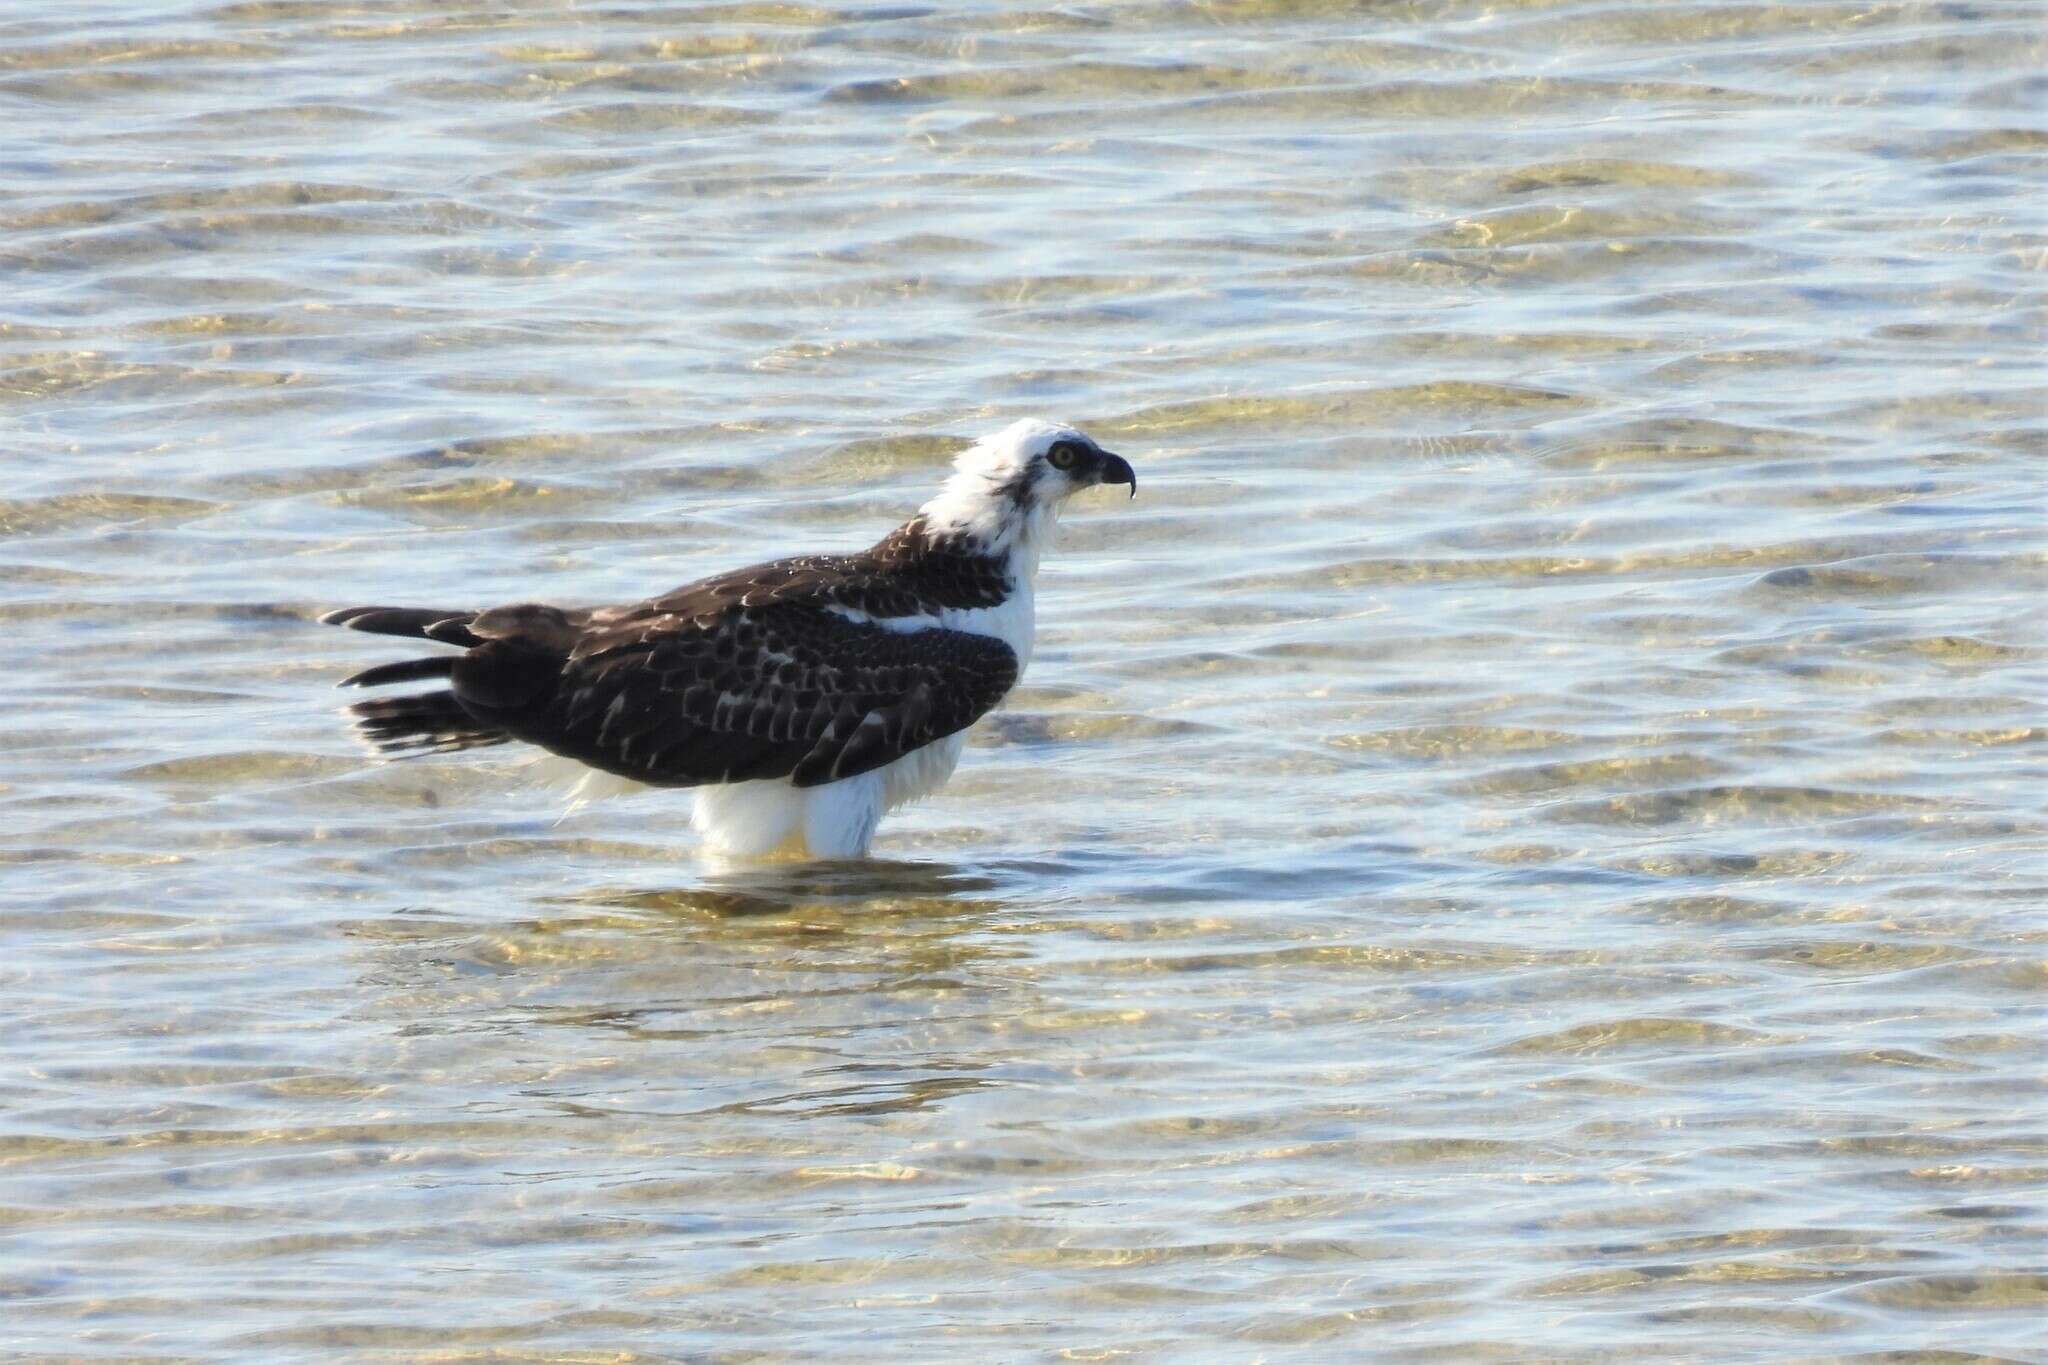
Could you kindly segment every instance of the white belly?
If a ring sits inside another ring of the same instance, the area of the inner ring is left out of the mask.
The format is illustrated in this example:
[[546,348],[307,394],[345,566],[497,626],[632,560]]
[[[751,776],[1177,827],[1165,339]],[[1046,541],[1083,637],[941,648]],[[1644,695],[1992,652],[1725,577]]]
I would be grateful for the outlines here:
[[784,778],[701,787],[694,790],[692,825],[714,854],[731,859],[763,858],[780,854],[828,858],[852,858],[866,855],[882,814],[937,791],[950,778],[964,746],[964,732],[948,736],[866,774],[810,788],[798,788]]
[[965,730],[940,739],[882,767],[882,809],[886,811],[923,798],[939,790],[951,778],[965,744]]

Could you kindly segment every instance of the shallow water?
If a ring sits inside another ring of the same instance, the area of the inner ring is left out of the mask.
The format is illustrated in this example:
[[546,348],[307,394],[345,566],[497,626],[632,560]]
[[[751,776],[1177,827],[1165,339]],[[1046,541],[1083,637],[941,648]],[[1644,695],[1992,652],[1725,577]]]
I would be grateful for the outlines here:
[[[2048,858],[2042,326],[2048,45],[2038,4],[1349,5],[1263,0],[1030,7],[249,2],[1,6],[0,614],[11,649],[0,704],[0,1349],[113,1357],[906,1358],[2041,1359],[2048,1261]],[[1043,581],[1039,656],[941,799],[887,821],[874,864],[727,876],[698,866],[678,799],[640,796],[570,815],[505,752],[374,767],[343,733],[330,683],[390,650],[310,621],[337,604],[626,599],[769,553],[865,544],[918,502],[960,441],[1026,412],[1070,417],[1134,459],[1143,496],[1077,506]]]

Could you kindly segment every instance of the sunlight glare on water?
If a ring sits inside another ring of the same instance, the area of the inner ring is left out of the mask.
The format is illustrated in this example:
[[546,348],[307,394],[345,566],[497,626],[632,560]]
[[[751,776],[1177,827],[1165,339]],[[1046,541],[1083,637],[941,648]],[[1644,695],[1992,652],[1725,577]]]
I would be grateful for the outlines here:
[[[2039,4],[1341,4],[1288,0],[955,6],[258,0],[1,6],[0,606],[11,656],[0,697],[0,1350],[116,1358],[915,1358],[2034,1360],[2048,1301],[2043,463],[2044,27]],[[1037,656],[941,797],[887,821],[872,864],[718,874],[701,867],[677,796],[637,796],[571,813],[506,750],[378,767],[350,743],[331,684],[391,650],[311,621],[336,605],[626,600],[768,555],[868,544],[922,500],[961,443],[1025,413],[1072,419],[1134,461],[1143,496],[1082,498],[1042,576]]]

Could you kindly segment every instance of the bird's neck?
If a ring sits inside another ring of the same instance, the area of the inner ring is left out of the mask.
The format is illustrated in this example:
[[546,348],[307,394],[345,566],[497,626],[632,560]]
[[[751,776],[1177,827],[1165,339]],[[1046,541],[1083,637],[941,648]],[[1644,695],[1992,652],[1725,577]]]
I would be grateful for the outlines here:
[[868,553],[870,558],[917,607],[908,614],[955,629],[994,637],[1010,645],[1021,666],[1031,656],[1035,626],[1034,581],[1039,559],[1039,536],[1016,536],[992,547],[971,537],[936,531],[922,514],[899,527]]
[[919,578],[1001,578],[1013,590],[1028,591],[1034,581],[1044,548],[1051,538],[1055,518],[1047,511],[1022,512],[1011,508],[1011,515],[1002,521],[966,527],[936,521],[925,511],[896,529],[870,552],[891,571]]
[[1049,507],[1036,507],[1027,512],[1014,513],[1004,525],[1002,530],[984,552],[1003,561],[1009,573],[1020,588],[1028,590],[1035,579],[1044,549],[1050,544],[1056,525],[1056,510]]
[[957,468],[937,493],[921,507],[918,518],[935,548],[968,543],[984,555],[1011,560],[1021,582],[1034,577],[1041,553],[1051,539],[1057,520],[1057,506],[1032,500],[1029,480],[1020,477],[1000,478],[983,469]]
[[899,526],[864,555],[871,566],[895,581],[916,600],[937,607],[980,607],[997,605],[1021,588],[1028,588],[1036,562],[1019,563],[1012,547],[991,548],[968,536],[936,533],[922,514]]

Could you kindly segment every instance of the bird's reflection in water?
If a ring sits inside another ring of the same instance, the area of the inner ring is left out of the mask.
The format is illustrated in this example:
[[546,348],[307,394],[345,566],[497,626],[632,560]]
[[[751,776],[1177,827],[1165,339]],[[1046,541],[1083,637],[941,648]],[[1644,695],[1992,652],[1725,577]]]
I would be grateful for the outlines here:
[[1000,890],[1001,880],[987,871],[967,871],[945,863],[873,860],[813,862],[721,872],[689,887],[671,889],[593,888],[561,899],[565,903],[660,911],[678,915],[735,918],[800,914],[888,914],[899,918],[932,915],[980,915],[1002,908],[983,894]]
[[1036,880],[1030,868],[863,860],[711,874],[692,886],[657,887],[609,884],[533,896],[525,916],[489,916],[484,908],[380,933],[378,976],[410,1032],[503,1040],[507,1053],[549,1058],[545,1108],[557,1114],[729,1115],[735,1122],[912,1112],[1010,1082],[1017,1061],[1006,1022],[1037,1003],[1036,973],[1023,939],[1003,931]]

